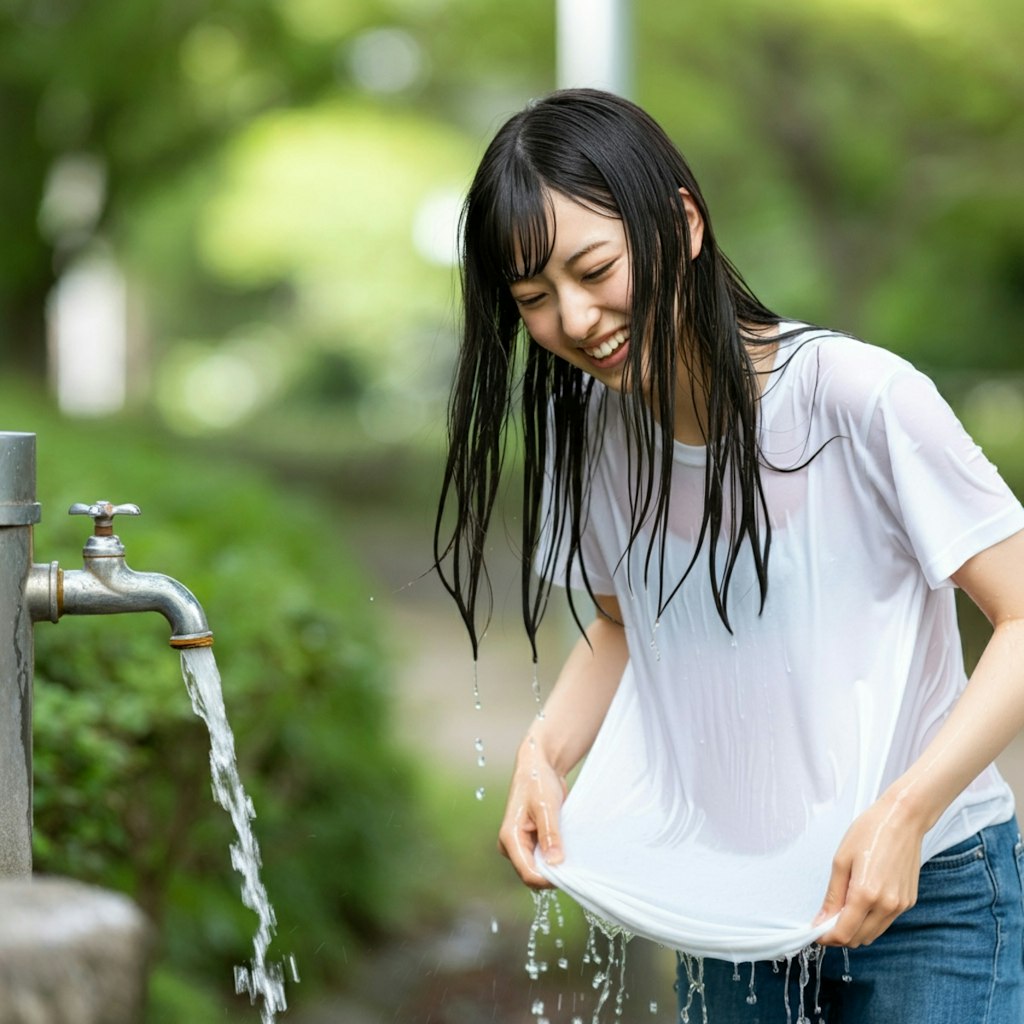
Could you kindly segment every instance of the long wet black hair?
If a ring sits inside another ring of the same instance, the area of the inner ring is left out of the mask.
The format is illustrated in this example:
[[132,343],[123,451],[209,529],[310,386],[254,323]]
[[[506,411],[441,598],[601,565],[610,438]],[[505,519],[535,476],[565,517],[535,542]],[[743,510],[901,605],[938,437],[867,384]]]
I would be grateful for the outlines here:
[[[434,533],[435,564],[466,625],[476,658],[483,619],[490,617],[490,588],[485,561],[485,541],[499,487],[510,426],[520,405],[524,470],[521,551],[523,621],[536,659],[536,634],[548,601],[557,552],[579,566],[586,589],[593,597],[579,545],[587,514],[589,468],[601,435],[588,428],[588,408],[595,395],[606,395],[590,376],[529,340],[509,288],[510,282],[539,274],[551,255],[550,194],[557,193],[623,222],[631,265],[630,350],[623,378],[623,414],[630,443],[630,547],[647,532],[643,585],[650,587],[655,572],[659,612],[672,599],[705,543],[709,545],[710,586],[720,616],[727,629],[729,584],[744,542],[750,547],[764,605],[771,534],[760,477],[757,419],[758,388],[748,345],[762,329],[780,322],[755,296],[716,244],[707,208],[692,170],[658,124],[637,105],[596,89],[561,90],[531,104],[504,124],[487,148],[464,204],[461,223],[463,330],[448,411],[448,449]],[[668,520],[676,387],[683,372],[707,403],[700,415],[707,448],[703,518],[695,553],[681,580],[665,579],[663,545]],[[703,240],[695,259],[680,188],[688,193],[703,219]],[[543,528],[550,532],[536,576],[533,571]],[[645,395],[637,383],[645,377],[651,383]]]

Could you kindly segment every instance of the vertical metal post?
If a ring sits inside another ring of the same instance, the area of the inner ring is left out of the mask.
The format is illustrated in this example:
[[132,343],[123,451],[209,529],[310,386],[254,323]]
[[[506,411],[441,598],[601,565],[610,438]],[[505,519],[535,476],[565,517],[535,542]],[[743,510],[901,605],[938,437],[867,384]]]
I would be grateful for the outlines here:
[[25,583],[32,561],[32,525],[40,520],[40,508],[36,500],[36,435],[28,433],[0,432],[0,877],[25,876],[32,874],[32,730],[33,626],[25,600]]
[[629,0],[557,0],[557,83],[559,88],[576,87],[595,87],[627,97],[632,93],[631,42],[630,20],[628,16]]

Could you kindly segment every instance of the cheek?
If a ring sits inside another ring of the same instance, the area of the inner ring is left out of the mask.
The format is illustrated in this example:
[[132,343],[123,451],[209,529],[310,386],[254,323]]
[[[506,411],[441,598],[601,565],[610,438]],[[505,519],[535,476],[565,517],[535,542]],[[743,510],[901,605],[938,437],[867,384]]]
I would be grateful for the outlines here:
[[536,344],[553,352],[557,346],[557,330],[552,318],[539,313],[522,315],[523,324],[527,332]]
[[621,285],[622,304],[625,309],[630,309],[632,304],[632,284],[630,276],[627,275]]
[[608,283],[607,287],[602,296],[602,304],[610,309],[628,312],[631,308],[632,298],[632,289],[630,275],[623,273]]

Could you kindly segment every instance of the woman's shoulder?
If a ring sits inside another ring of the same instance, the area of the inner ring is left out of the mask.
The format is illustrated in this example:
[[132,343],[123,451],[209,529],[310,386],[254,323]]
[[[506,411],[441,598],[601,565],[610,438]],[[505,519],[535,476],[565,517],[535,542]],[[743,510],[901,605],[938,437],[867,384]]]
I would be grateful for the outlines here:
[[783,377],[791,371],[802,390],[813,398],[814,404],[846,411],[869,412],[895,380],[905,375],[924,377],[909,361],[890,350],[838,331],[798,324],[784,324],[776,368]]

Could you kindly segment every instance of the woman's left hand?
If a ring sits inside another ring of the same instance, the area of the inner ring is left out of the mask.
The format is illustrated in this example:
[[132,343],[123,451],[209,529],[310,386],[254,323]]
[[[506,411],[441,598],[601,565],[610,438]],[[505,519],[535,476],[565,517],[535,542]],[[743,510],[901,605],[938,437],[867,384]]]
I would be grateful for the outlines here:
[[904,911],[916,903],[923,836],[964,788],[1024,729],[1024,554],[1023,530],[968,559],[951,577],[993,624],[994,630],[960,698],[918,759],[877,801],[852,823],[836,854],[825,901],[815,923],[840,914],[835,926],[819,939],[822,944],[854,947],[874,941]]
[[924,830],[914,824],[902,810],[899,801],[884,796],[855,820],[845,835],[833,860],[832,872],[824,902],[815,920],[815,925],[839,914],[836,924],[818,940],[822,945],[854,948],[870,943],[884,932],[899,915],[914,905],[917,899],[921,848]]

